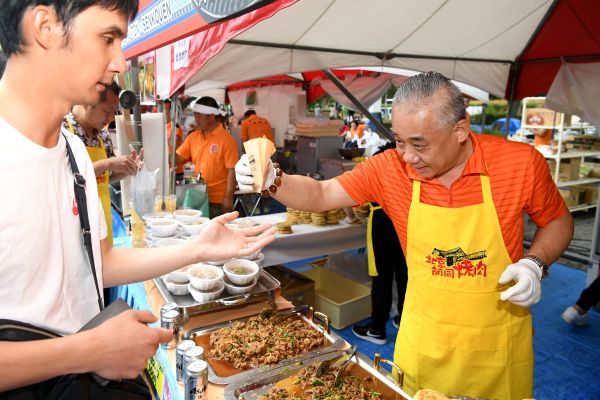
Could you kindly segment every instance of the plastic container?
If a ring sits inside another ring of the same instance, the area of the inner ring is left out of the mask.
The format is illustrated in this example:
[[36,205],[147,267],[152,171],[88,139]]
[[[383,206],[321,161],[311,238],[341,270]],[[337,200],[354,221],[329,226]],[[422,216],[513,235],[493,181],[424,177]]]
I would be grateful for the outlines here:
[[313,280],[315,285],[315,310],[324,313],[329,317],[330,325],[337,329],[342,329],[366,318],[371,315],[371,305],[370,288],[327,269],[320,267],[316,267],[312,269],[300,273],[305,276]]

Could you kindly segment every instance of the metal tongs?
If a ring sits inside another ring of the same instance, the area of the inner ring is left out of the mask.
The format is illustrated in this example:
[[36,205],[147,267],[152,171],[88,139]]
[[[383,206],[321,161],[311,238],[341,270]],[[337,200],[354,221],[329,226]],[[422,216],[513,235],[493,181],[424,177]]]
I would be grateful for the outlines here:
[[263,319],[271,319],[272,322],[278,322],[291,316],[295,315],[299,313],[304,314],[309,306],[303,305],[300,306],[297,306],[289,310],[278,312],[270,308],[265,308],[261,311],[260,316]]
[[[336,373],[335,378],[334,385],[338,385],[341,380],[343,373],[358,349],[356,345],[353,345],[343,353],[348,354],[348,358],[340,364]],[[315,377],[319,377],[326,373],[330,368],[334,362],[339,359],[330,359],[320,363],[315,373]]]
[[343,362],[339,365],[338,370],[335,376],[334,387],[336,387],[340,385],[342,381],[343,375],[345,372],[352,359],[357,351],[357,347],[358,346],[354,345],[350,348],[348,358]]

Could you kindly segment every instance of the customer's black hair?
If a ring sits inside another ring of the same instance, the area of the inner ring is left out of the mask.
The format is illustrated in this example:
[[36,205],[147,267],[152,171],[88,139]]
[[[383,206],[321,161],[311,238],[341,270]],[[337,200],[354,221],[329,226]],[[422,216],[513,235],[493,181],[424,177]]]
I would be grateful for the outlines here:
[[244,118],[247,118],[251,116],[252,115],[256,115],[256,111],[252,109],[248,109],[244,114]]
[[7,59],[3,51],[0,50],[0,79],[2,78],[6,65]]
[[23,37],[22,26],[22,22],[24,14],[27,9],[42,5],[53,7],[64,26],[67,38],[70,25],[73,19],[88,8],[93,6],[97,6],[112,11],[117,11],[131,20],[134,19],[138,9],[138,0],[0,0],[0,44],[7,58],[14,54],[22,53],[26,44]]

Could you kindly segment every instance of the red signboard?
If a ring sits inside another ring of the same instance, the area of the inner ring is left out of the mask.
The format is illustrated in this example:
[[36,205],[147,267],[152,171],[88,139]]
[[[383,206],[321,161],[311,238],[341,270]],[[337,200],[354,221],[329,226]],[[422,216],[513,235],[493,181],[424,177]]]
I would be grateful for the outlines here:
[[129,24],[128,35],[123,44],[123,50],[127,59],[144,54],[183,38],[207,29],[222,22],[257,9],[276,0],[140,0],[139,11],[135,19]]

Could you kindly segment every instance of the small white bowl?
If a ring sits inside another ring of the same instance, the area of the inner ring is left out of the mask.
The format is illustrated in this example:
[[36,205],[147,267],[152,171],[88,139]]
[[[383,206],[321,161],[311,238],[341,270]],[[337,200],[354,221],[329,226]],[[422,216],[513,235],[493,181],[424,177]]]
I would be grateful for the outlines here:
[[207,225],[206,223],[210,220],[209,219],[204,217],[202,217],[197,221],[192,222],[194,223],[183,223],[182,225],[183,231],[192,236],[196,235],[202,231]]
[[182,223],[187,223],[195,221],[202,217],[202,212],[198,210],[192,209],[181,209],[179,210],[175,210],[173,213],[173,217],[179,221],[184,222]]
[[262,266],[265,256],[262,252],[259,252],[256,258],[249,260],[255,262],[256,264],[262,267]]
[[190,281],[188,288],[189,292],[196,301],[200,303],[205,303],[213,300],[219,297],[225,288],[224,284],[221,280],[216,288],[210,289],[213,291],[205,291],[199,290],[194,287]]
[[230,282],[236,285],[242,286],[247,285],[258,275],[260,268],[257,263],[248,260],[240,259],[233,259],[223,265],[223,270]]
[[252,261],[257,258],[260,253],[261,248],[255,252],[247,256],[243,256],[239,257],[241,259],[250,260]]
[[146,224],[151,224],[149,223],[162,219],[169,218],[173,217],[171,213],[163,212],[152,212],[146,214],[142,216]]
[[183,284],[187,284],[189,281],[188,274],[187,276],[187,271],[177,270],[175,270],[163,276],[163,281],[167,281],[168,280],[175,283]]
[[255,287],[257,282],[257,278],[254,278],[248,285],[244,286],[235,285],[230,282],[226,277],[224,280],[225,290],[231,295],[239,295],[249,293]]
[[207,261],[208,264],[215,266],[222,266],[226,263],[232,259],[227,259],[225,260],[219,260],[211,261]]
[[178,238],[166,238],[156,241],[157,247],[163,247],[180,245],[185,243],[186,242],[184,239]]
[[194,264],[187,271],[187,276],[192,286],[196,289],[202,291],[208,291],[222,285],[223,278],[224,274],[222,269],[215,266],[204,264]]
[[179,225],[178,221],[171,219],[165,218],[161,218],[156,220],[149,223],[150,231],[151,229],[151,234],[155,237],[161,237],[165,238],[174,235]]
[[247,218],[242,218],[240,219],[236,219],[234,222],[241,228],[247,228],[259,225],[259,223],[254,220]]
[[188,290],[189,282],[182,283],[176,282],[174,282],[167,277],[166,277],[162,279],[168,291],[175,295],[180,295],[178,296],[190,294],[189,293],[189,288]]
[[156,236],[155,234],[151,233],[149,233],[146,237],[149,241],[156,245],[158,241],[170,238],[176,238],[176,236],[162,237]]

